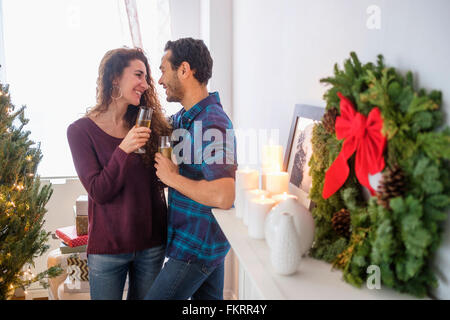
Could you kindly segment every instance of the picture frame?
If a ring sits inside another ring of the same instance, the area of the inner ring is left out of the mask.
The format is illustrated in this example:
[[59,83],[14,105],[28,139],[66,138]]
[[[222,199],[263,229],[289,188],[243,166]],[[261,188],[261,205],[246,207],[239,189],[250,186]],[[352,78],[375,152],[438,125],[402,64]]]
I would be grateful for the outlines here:
[[315,206],[308,195],[312,184],[312,179],[309,173],[309,166],[308,164],[312,154],[312,145],[311,141],[312,133],[312,129],[316,123],[321,121],[325,111],[324,107],[315,106],[303,104],[296,104],[295,106],[283,164],[283,170],[289,174],[289,193],[297,196],[300,203],[310,210]]

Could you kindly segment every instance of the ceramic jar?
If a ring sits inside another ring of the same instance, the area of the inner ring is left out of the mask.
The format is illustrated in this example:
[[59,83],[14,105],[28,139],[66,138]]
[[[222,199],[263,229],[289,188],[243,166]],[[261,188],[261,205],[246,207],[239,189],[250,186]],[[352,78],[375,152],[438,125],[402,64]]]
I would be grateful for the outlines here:
[[279,215],[278,222],[278,229],[276,233],[273,237],[273,241],[270,255],[272,266],[275,272],[281,275],[289,275],[294,273],[297,271],[301,258],[301,247],[299,238],[295,226],[293,217],[290,213],[284,212]]
[[314,238],[314,220],[310,212],[295,199],[287,199],[272,208],[267,217],[265,223],[265,237],[268,245],[273,251],[273,245],[276,234],[280,233],[279,229],[282,213],[288,213],[292,216],[297,236],[300,242],[300,252],[303,256],[311,248]]

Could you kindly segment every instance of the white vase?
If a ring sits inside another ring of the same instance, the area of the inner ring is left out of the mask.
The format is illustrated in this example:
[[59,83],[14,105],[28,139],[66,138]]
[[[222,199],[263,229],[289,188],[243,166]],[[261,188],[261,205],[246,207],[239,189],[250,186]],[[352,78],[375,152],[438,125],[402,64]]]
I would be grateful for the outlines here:
[[301,258],[301,248],[299,238],[294,224],[294,220],[292,215],[288,213],[281,213],[279,220],[279,225],[277,231],[274,236],[270,255],[271,259],[271,262],[275,272],[281,275],[289,275],[294,273],[297,271]]
[[274,206],[266,218],[265,225],[265,237],[269,248],[273,248],[274,237],[278,230],[280,223],[281,214],[287,212],[293,216],[294,223],[300,243],[300,251],[302,255],[306,254],[311,247],[314,239],[314,228],[315,230],[314,220],[310,212],[295,199],[287,199]]

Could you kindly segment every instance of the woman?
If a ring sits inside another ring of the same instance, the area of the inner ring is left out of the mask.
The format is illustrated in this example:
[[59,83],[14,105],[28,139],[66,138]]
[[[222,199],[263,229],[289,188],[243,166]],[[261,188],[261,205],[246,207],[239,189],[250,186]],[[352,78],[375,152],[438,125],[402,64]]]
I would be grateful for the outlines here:
[[[124,285],[128,274],[129,282],[127,299],[142,299],[150,288],[164,261],[165,246],[167,234],[166,209],[164,194],[155,174],[154,163],[154,156],[158,146],[158,136],[170,134],[170,127],[162,112],[151,75],[147,58],[140,49],[120,48],[106,53],[101,62],[97,82],[97,103],[86,115],[69,126],[67,134],[75,167],[81,182],[89,194],[89,238],[87,248],[91,299],[122,299]],[[151,128],[135,127],[138,108],[142,105],[153,109]],[[143,146],[147,152],[142,155],[133,152]]]

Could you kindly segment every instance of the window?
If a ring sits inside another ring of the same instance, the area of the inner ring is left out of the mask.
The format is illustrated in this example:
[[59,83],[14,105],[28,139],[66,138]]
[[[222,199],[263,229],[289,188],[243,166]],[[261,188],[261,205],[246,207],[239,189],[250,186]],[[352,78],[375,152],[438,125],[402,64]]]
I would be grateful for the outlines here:
[[[38,168],[38,174],[44,177],[76,176],[66,134],[68,125],[83,115],[88,107],[92,107],[95,103],[97,73],[100,60],[108,50],[126,45],[132,47],[131,39],[124,0],[98,0],[94,1],[58,0],[35,1],[31,0],[3,0],[3,17],[6,82],[10,84],[10,93],[15,106],[28,105],[24,115],[31,120],[25,128],[31,131],[31,140],[41,143],[43,158]],[[168,0],[137,1],[143,44],[151,65],[152,75],[156,83],[160,76],[159,66],[165,42],[170,39],[170,20]],[[168,114],[177,111],[181,106],[166,103],[164,93],[161,89],[160,99]]]

